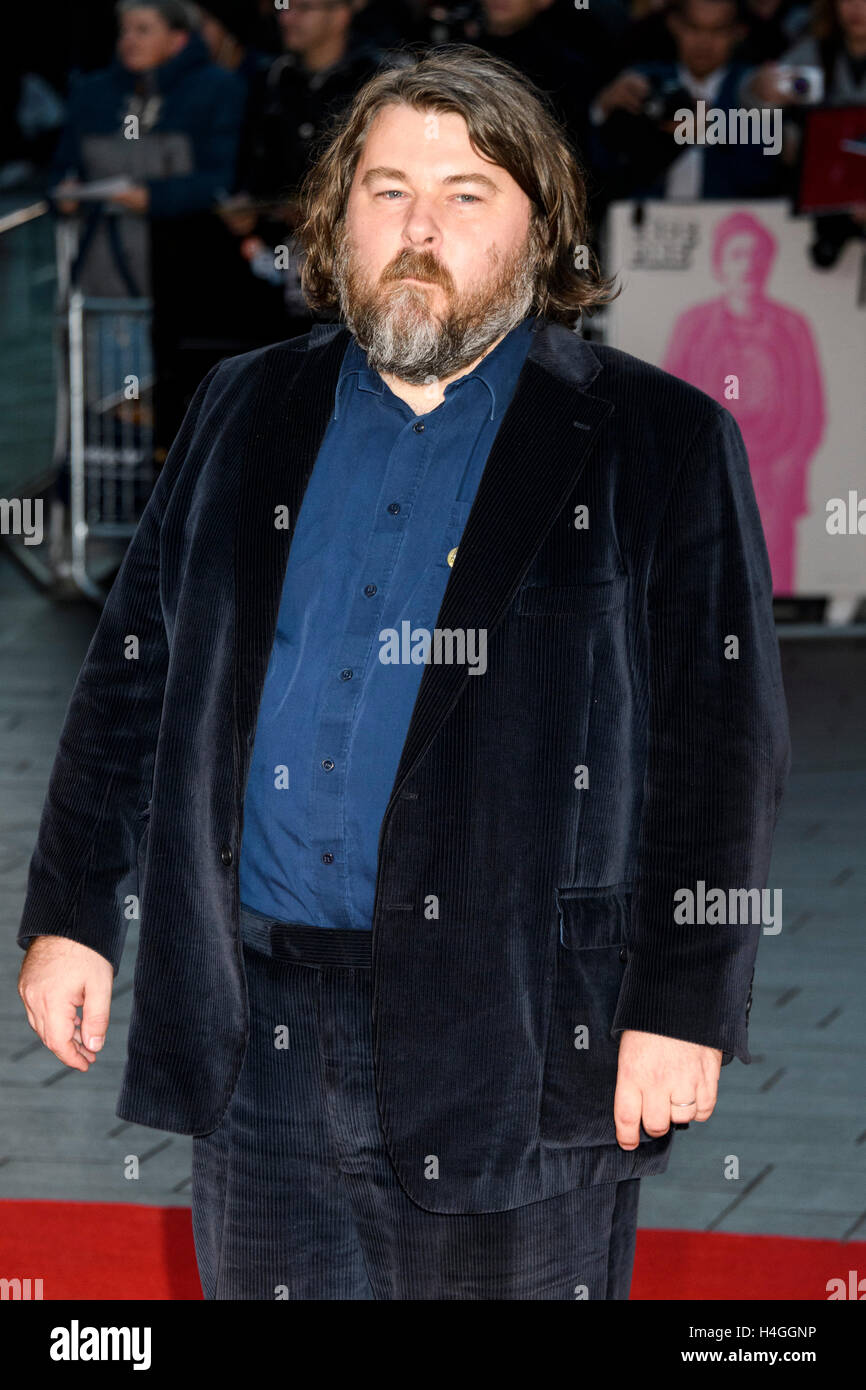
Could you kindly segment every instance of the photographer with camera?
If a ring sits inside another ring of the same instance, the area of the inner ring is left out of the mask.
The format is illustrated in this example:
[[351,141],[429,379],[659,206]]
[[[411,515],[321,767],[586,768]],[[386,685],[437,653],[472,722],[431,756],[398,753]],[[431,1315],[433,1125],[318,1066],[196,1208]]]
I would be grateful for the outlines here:
[[831,105],[866,105],[866,0],[818,0],[815,6],[811,34],[803,37],[783,54],[779,62],[763,64],[755,73],[748,84],[748,89],[758,101],[768,105],[794,107],[822,102]]
[[593,132],[590,144],[591,159],[603,184],[604,201],[632,197],[651,197],[683,200],[774,196],[780,189],[779,161],[765,156],[762,148],[754,143],[705,144],[696,142],[684,148],[674,137],[678,111],[695,110],[697,101],[727,111],[743,105],[742,93],[751,70],[733,58],[747,31],[747,13],[742,0],[673,0],[667,20],[676,46],[677,61],[638,64],[622,72],[599,93],[589,109]]
[[[811,106],[864,106],[864,127],[866,127],[866,0],[816,0],[810,35],[802,38],[783,55],[779,63],[767,63],[758,68],[745,86],[750,100],[765,106],[777,106],[785,109],[784,159],[793,169],[801,152],[804,115]],[[818,216],[815,220],[815,240],[811,248],[812,262],[822,268],[832,268],[849,239],[866,237],[866,203],[853,203],[847,210]]]

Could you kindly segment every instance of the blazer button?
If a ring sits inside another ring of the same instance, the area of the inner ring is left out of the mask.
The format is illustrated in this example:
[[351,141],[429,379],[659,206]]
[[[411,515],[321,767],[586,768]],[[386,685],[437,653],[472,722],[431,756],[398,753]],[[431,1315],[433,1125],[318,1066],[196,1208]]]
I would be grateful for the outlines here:
[[619,957],[620,961],[624,963],[628,960],[628,955],[627,946],[622,946],[620,950]]
[[220,856],[222,863],[227,866],[232,864],[233,856],[231,848],[227,845],[225,845],[221,849]]

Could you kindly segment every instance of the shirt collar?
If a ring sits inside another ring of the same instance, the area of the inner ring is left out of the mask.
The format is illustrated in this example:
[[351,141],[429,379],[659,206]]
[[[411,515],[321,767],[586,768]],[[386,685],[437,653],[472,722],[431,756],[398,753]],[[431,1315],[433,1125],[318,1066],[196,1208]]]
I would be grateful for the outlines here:
[[[529,315],[512,329],[481,361],[475,369],[447,385],[444,390],[445,402],[460,388],[480,390],[489,402],[489,421],[502,414],[513,392],[514,384],[529,346],[529,337],[537,320]],[[402,406],[409,407],[389,389],[380,374],[368,367],[366,354],[353,335],[346,350],[335,394],[334,420],[338,418],[339,409],[348,404],[349,393],[353,388],[384,396],[386,390]],[[469,384],[474,382],[479,384],[473,388]]]
[[728,65],[723,65],[707,74],[703,79],[695,78],[683,64],[677,64],[678,79],[686,89],[693,97],[708,100],[714,100],[720,89],[728,71]]

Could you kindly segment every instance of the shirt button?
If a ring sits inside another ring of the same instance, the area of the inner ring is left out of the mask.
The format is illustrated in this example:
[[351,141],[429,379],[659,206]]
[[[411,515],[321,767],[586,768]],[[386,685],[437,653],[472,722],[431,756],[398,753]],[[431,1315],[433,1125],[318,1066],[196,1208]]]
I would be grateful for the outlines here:
[[305,140],[311,138],[314,133],[315,128],[313,124],[309,122],[303,122],[298,128],[298,135]]
[[377,591],[377,586],[374,584],[367,584],[364,589],[365,596],[373,596]]
[[392,514],[396,515],[400,510],[400,504],[397,502],[393,502],[388,505],[387,511]]
[[328,864],[332,863],[334,857],[331,852],[324,852],[321,857],[323,863]]
[[628,954],[626,946],[622,946],[620,950],[619,957],[620,961],[624,963],[628,960]]
[[351,679],[353,675],[353,669],[347,668],[341,671],[340,676],[341,680],[347,681]]
[[424,432],[425,426],[423,422],[419,421],[414,423],[413,428],[414,432],[418,434]]
[[335,764],[333,760],[329,758],[325,758],[327,759],[322,760],[322,766],[324,770],[328,771],[333,770]]
[[220,857],[223,864],[227,866],[232,864],[233,856],[231,848],[227,845],[223,845],[220,851]]

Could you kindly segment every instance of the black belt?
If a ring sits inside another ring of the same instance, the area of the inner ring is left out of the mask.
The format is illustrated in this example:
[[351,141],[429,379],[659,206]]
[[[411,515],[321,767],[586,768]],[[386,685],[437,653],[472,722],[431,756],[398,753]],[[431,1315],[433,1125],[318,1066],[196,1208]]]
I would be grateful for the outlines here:
[[240,932],[243,942],[253,949],[277,959],[313,966],[340,966],[354,968],[371,968],[372,930],[359,930],[340,928],[321,928],[299,923],[287,923],[266,916],[240,904]]

